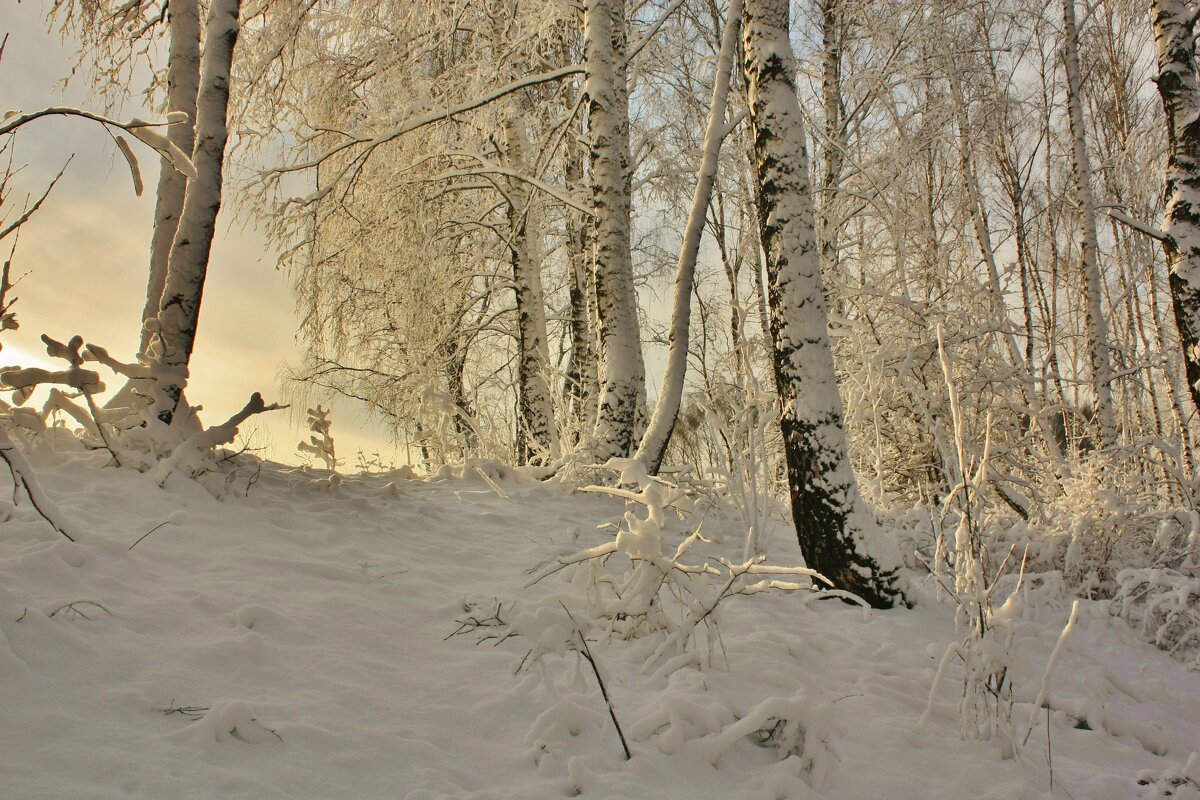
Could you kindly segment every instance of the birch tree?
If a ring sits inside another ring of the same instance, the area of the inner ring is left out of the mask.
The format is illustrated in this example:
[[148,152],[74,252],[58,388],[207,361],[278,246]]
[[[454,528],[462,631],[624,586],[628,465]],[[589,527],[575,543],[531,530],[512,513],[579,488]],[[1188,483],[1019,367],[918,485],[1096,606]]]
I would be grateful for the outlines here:
[[[522,464],[535,457],[539,460],[548,460],[557,455],[558,446],[556,422],[550,390],[551,365],[548,352],[546,315],[542,280],[540,200],[521,178],[512,178],[507,183],[508,246],[510,251],[516,310],[518,404],[520,411],[517,427],[517,457]],[[532,113],[532,108],[512,106],[502,124],[502,162],[523,174],[528,173],[532,162],[526,120]]]
[[1089,362],[1101,444],[1106,448],[1116,443],[1116,430],[1112,405],[1112,369],[1109,351],[1108,325],[1103,310],[1103,279],[1099,263],[1095,215],[1096,207],[1091,184],[1091,170],[1087,147],[1087,129],[1083,114],[1082,79],[1079,62],[1078,39],[1074,0],[1063,0],[1063,58],[1067,83],[1067,103],[1071,137],[1071,156],[1080,215],[1078,240],[1085,297],[1085,317]]
[[600,360],[600,381],[593,451],[598,461],[629,456],[634,450],[640,411],[645,402],[645,379],[630,241],[631,222],[630,199],[632,177],[630,163],[628,93],[626,63],[626,28],[624,0],[588,0],[584,14],[585,92],[587,97],[590,155],[591,200],[594,222],[594,284],[599,322]]
[[743,25],[743,66],[748,86],[753,166],[758,194],[759,229],[765,255],[776,380],[781,402],[781,420],[793,515],[800,546],[808,565],[825,575],[839,588],[856,593],[875,607],[890,607],[903,598],[897,585],[898,553],[886,544],[860,494],[851,468],[842,421],[843,413],[828,335],[803,121],[793,82],[794,62],[788,35],[788,0],[747,0]]
[[1168,259],[1171,295],[1186,367],[1187,384],[1194,406],[1200,412],[1200,85],[1197,80],[1195,26],[1200,10],[1196,4],[1182,0],[1151,0],[1151,14],[1159,73],[1156,82],[1166,116],[1168,143],[1166,190],[1167,204],[1163,229],[1163,247]]
[[[172,0],[167,11],[169,50],[167,70],[167,107],[169,111],[182,111],[188,115],[188,122],[170,126],[167,135],[182,153],[191,154],[194,148],[197,101],[200,79],[200,15],[197,0]],[[184,205],[187,177],[163,157],[157,186],[146,301],[142,316],[143,327],[140,335],[139,354],[146,355],[152,338],[151,327],[144,324],[158,316],[167,275],[172,246]]]
[[212,0],[209,8],[196,109],[195,145],[192,156],[196,177],[189,183],[173,240],[155,330],[160,342],[156,358],[157,383],[156,412],[165,423],[171,421],[187,381],[189,361],[194,347],[204,286],[218,212],[221,206],[224,159],[228,135],[227,122],[232,60],[239,29],[240,0]]
[[635,456],[644,463],[651,474],[657,474],[667,447],[681,404],[687,365],[690,334],[691,304],[697,259],[719,163],[721,144],[730,129],[725,117],[731,75],[741,18],[741,0],[731,0],[723,33],[714,76],[712,97],[703,142],[703,153],[677,264],[667,362],[661,389],[650,421]]

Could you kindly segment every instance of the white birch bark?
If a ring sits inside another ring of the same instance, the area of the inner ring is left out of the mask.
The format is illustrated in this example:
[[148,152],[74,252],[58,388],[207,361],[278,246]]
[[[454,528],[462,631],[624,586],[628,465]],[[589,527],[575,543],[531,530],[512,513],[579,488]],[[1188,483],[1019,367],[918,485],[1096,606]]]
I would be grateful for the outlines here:
[[[541,231],[536,197],[524,180],[508,180],[509,244],[516,304],[518,343],[518,397],[519,415],[517,437],[518,458],[523,464],[531,459],[543,460],[557,455],[557,432],[548,378],[550,373],[544,294],[542,289],[540,248]],[[503,126],[504,157],[507,165],[524,174],[530,173],[528,137],[524,122],[519,115],[528,110],[513,106]]]
[[1088,351],[1101,445],[1107,448],[1115,444],[1117,437],[1112,405],[1111,388],[1112,373],[1107,322],[1103,314],[1102,279],[1098,258],[1098,247],[1095,218],[1095,205],[1091,185],[1091,172],[1086,139],[1086,128],[1082,107],[1082,81],[1078,55],[1078,34],[1075,15],[1074,0],[1063,0],[1063,56],[1068,88],[1067,102],[1072,144],[1072,157],[1080,214],[1079,243],[1085,289],[1085,320]]
[[1200,411],[1200,88],[1198,84],[1194,29],[1200,9],[1196,4],[1182,0],[1151,0],[1151,13],[1159,73],[1156,81],[1166,116],[1169,152],[1166,180],[1167,203],[1164,216],[1164,249],[1168,260],[1170,287],[1176,322],[1182,346],[1188,387],[1194,406]]
[[718,56],[712,96],[703,143],[703,154],[677,264],[667,360],[661,389],[651,419],[635,456],[645,464],[649,474],[657,474],[659,469],[680,409],[686,373],[690,333],[691,301],[698,253],[718,168],[721,144],[728,131],[725,116],[733,61],[740,25],[742,0],[731,0]]
[[628,97],[624,59],[626,35],[623,0],[588,0],[584,18],[585,80],[591,153],[590,174],[594,220],[594,290],[596,295],[601,353],[594,454],[601,463],[612,457],[627,457],[633,451],[640,407],[645,403],[645,380],[630,243],[630,197],[631,175],[629,143]]
[[[171,125],[167,133],[170,140],[185,154],[193,153],[197,99],[200,77],[200,18],[197,0],[171,0],[168,11],[169,52],[167,76],[167,111],[182,111],[188,114],[189,122]],[[187,179],[166,158],[162,158],[156,196],[147,296],[142,318],[143,326],[138,352],[144,356],[154,336],[144,323],[158,316],[167,274],[171,248],[183,208]]]
[[202,297],[217,215],[221,204],[224,152],[228,136],[227,121],[231,63],[239,29],[240,0],[212,0],[206,25],[200,87],[197,99],[196,138],[192,158],[197,177],[188,184],[183,208],[171,249],[168,272],[158,316],[157,332],[162,341],[157,367],[158,389],[155,412],[165,421],[170,421],[188,378],[188,365],[194,345]]
[[765,255],[775,370],[782,408],[781,419],[793,515],[805,563],[828,577],[838,588],[854,592],[876,607],[889,607],[903,598],[895,583],[899,560],[896,546],[884,540],[859,492],[850,464],[843,422],[843,405],[836,382],[823,294],[804,126],[793,82],[794,60],[788,34],[788,0],[746,0],[744,18],[744,68],[747,79],[761,240]]

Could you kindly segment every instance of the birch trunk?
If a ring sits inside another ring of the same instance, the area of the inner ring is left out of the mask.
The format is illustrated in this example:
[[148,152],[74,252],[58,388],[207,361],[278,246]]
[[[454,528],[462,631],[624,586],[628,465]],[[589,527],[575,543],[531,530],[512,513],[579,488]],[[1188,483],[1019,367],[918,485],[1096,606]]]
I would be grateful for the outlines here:
[[[553,405],[548,381],[549,361],[545,308],[541,277],[540,228],[536,199],[525,180],[513,179],[508,182],[509,246],[516,304],[518,343],[518,423],[517,440],[518,460],[522,463],[550,458],[557,454],[557,436]],[[523,119],[518,116],[530,110],[514,106],[503,127],[504,161],[520,173],[531,173],[528,162],[529,143]]]
[[1082,107],[1082,82],[1078,56],[1078,34],[1075,16],[1074,0],[1063,0],[1064,37],[1063,55],[1068,87],[1067,103],[1072,143],[1072,156],[1080,213],[1079,243],[1085,290],[1085,317],[1088,351],[1101,445],[1106,448],[1115,444],[1117,438],[1112,406],[1111,389],[1112,371],[1109,350],[1107,323],[1103,313],[1103,285],[1099,264],[1094,202],[1091,186],[1091,172],[1086,140],[1086,129]]
[[[571,351],[564,395],[570,398],[570,411],[573,445],[594,427],[596,416],[595,404],[598,393],[596,355],[594,344],[592,272],[589,251],[588,219],[576,209],[567,209],[565,219],[567,259],[570,270]],[[569,134],[565,140],[563,154],[564,179],[568,188],[583,184],[583,152],[575,136]]]
[[212,0],[208,15],[199,91],[197,101],[196,140],[192,155],[197,177],[190,181],[170,254],[169,267],[158,316],[158,331],[163,349],[159,355],[157,413],[164,422],[170,422],[188,379],[188,366],[195,342],[198,320],[216,220],[221,204],[224,153],[228,135],[227,120],[231,63],[239,29],[240,0]]
[[[167,133],[170,140],[184,153],[192,153],[194,145],[197,97],[200,78],[200,21],[197,0],[173,0],[168,8],[169,54],[167,77],[167,111],[182,111],[188,114],[189,122],[169,126]],[[142,316],[143,326],[138,352],[145,356],[153,337],[152,332],[144,323],[158,316],[167,275],[171,247],[183,208],[187,178],[163,157],[160,161],[160,172],[156,195],[147,296]]]
[[723,32],[714,79],[713,92],[703,142],[703,154],[677,264],[667,360],[662,386],[646,432],[635,456],[645,464],[649,474],[657,474],[679,413],[686,374],[690,334],[691,300],[698,254],[718,169],[721,144],[728,131],[725,118],[734,54],[736,50],[741,14],[741,0],[731,0],[725,28]]
[[599,461],[628,456],[633,450],[640,409],[645,401],[645,378],[632,265],[630,237],[630,197],[631,175],[629,140],[628,95],[624,62],[626,34],[623,0],[587,0],[584,21],[585,75],[591,155],[590,176],[594,221],[594,286],[598,314],[601,357],[594,454]]
[[1198,85],[1194,28],[1200,9],[1185,0],[1152,0],[1151,12],[1159,70],[1157,84],[1166,116],[1169,152],[1166,179],[1167,203],[1164,224],[1164,247],[1169,267],[1169,282],[1176,323],[1182,345],[1188,389],[1194,406],[1200,411],[1200,89]]
[[897,548],[881,539],[878,528],[860,495],[850,464],[824,304],[804,127],[792,77],[795,64],[788,35],[788,0],[746,0],[744,18],[744,67],[748,83],[753,161],[758,189],[759,224],[766,265],[775,370],[782,408],[781,421],[794,521],[805,562],[829,578],[837,588],[854,592],[875,607],[888,608],[903,598],[896,584],[899,561]]
[[840,182],[847,143],[843,121],[843,108],[841,78],[842,70],[842,42],[845,23],[844,0],[821,0],[821,11],[823,42],[822,63],[822,102],[824,113],[824,141],[819,213],[817,224],[823,266],[836,275],[839,253],[839,225],[837,219],[837,189]]

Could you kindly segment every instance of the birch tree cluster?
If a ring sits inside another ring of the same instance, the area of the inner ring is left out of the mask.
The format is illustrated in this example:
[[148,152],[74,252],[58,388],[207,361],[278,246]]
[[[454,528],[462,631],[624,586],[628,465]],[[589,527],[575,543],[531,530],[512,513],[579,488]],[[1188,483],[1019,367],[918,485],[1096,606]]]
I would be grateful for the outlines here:
[[786,499],[808,566],[876,606],[905,600],[898,573],[909,551],[936,573],[948,553],[941,530],[991,530],[997,547],[1028,540],[1028,530],[1060,532],[1034,554],[1099,591],[1115,591],[1116,551],[1142,562],[1195,567],[1195,435],[1200,396],[1200,104],[1195,57],[1196,3],[1174,0],[940,2],[843,0],[236,0],[62,1],[52,4],[50,24],[79,35],[101,99],[116,104],[129,78],[148,66],[147,92],[173,122],[163,138],[138,387],[164,425],[183,407],[215,220],[224,207],[262,226],[294,284],[302,358],[289,375],[294,395],[313,404],[337,397],[364,403],[427,470],[481,456],[525,466],[543,477],[633,459],[649,473],[689,473],[739,506],[752,542]]

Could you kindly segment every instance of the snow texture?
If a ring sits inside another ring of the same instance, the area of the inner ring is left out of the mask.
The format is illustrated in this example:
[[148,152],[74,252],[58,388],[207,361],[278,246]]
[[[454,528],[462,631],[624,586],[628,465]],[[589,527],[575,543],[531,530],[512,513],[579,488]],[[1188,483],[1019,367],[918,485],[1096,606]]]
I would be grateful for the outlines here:
[[[0,529],[0,797],[31,800],[187,797],[260,800],[488,798],[881,798],[921,800],[1160,797],[1195,790],[1200,734],[1198,673],[1145,642],[1101,602],[1082,600],[1072,633],[1058,648],[1043,710],[1033,704],[1069,614],[1070,599],[1025,590],[1010,608],[1021,649],[1011,668],[1018,719],[1038,721],[1017,757],[1004,760],[996,743],[959,739],[957,665],[950,663],[926,725],[918,726],[940,654],[957,639],[951,607],[926,596],[915,610],[864,613],[838,602],[804,604],[800,594],[735,597],[721,607],[721,644],[703,642],[647,673],[642,666],[662,638],[588,638],[634,757],[626,762],[591,669],[576,650],[587,571],[582,564],[527,589],[525,571],[547,556],[611,544],[612,534],[595,526],[622,517],[621,498],[579,494],[485,461],[421,481],[401,473],[346,477],[332,493],[304,472],[267,464],[247,499],[219,502],[196,484],[179,480],[159,489],[148,474],[104,468],[107,455],[40,440],[27,455],[45,493],[86,526],[79,544],[59,538],[20,498]],[[712,511],[706,523],[708,553],[735,555],[743,544],[735,513]],[[774,562],[796,563],[792,537],[775,535]],[[673,550],[683,531],[668,519],[663,544]],[[173,522],[129,551],[130,542],[164,520]],[[531,647],[542,651],[534,666],[525,661]],[[1052,754],[1055,791],[1051,791],[1047,752]]]

